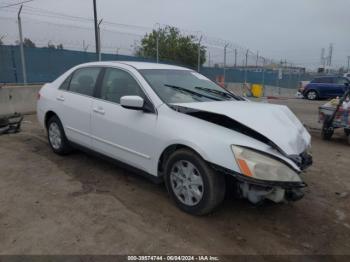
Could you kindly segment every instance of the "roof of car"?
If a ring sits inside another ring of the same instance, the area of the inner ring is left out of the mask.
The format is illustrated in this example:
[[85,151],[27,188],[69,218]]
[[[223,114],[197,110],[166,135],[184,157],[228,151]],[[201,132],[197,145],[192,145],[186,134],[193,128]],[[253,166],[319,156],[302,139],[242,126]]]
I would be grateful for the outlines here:
[[94,62],[86,63],[86,65],[94,65],[99,66],[97,65],[110,66],[114,66],[120,64],[128,65],[133,67],[137,69],[164,69],[183,70],[192,70],[187,68],[173,65],[159,63],[145,62],[124,61],[104,61],[102,62]]
[[334,78],[343,77],[341,76],[330,75],[328,76],[320,76],[314,78],[316,79],[329,78]]

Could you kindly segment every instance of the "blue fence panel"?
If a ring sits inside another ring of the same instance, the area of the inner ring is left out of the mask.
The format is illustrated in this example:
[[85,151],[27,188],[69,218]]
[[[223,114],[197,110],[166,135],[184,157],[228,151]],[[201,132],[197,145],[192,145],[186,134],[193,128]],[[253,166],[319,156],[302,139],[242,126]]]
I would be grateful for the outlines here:
[[[24,48],[26,62],[27,78],[28,83],[35,83],[48,82],[52,81],[67,70],[79,64],[98,60],[98,56],[94,53],[46,48]],[[263,70],[260,68],[250,68],[246,70],[245,68],[226,68],[226,82],[235,82],[242,83],[246,81],[249,83],[263,83],[266,85],[279,86],[289,88],[296,88],[300,80],[308,80],[313,77],[310,75],[301,75],[290,72],[282,73],[282,79],[278,79],[278,71],[270,69]],[[10,46],[2,45],[0,48],[0,83],[22,83],[23,81],[19,46]],[[142,61],[155,62],[155,59],[150,59],[132,56],[111,54],[101,54],[102,61]],[[224,72],[222,68],[201,67],[200,72],[211,80],[216,81],[218,77],[223,76]],[[175,64],[177,63],[166,61],[161,61],[170,64]]]
[[0,46],[0,82],[4,82],[6,83],[10,82],[15,83],[21,81],[21,77],[19,80],[19,73],[21,73],[19,66],[21,65],[18,60],[19,56],[15,53],[18,48],[11,46],[12,47],[4,46]]

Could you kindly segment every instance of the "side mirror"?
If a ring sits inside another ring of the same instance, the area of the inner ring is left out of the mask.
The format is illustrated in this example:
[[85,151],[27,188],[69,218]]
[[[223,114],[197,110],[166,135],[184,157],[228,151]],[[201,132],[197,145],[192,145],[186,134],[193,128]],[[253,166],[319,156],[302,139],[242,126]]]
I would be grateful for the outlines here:
[[144,99],[138,96],[124,96],[120,98],[120,102],[121,106],[128,109],[137,110],[143,110],[144,104]]
[[347,81],[344,85],[347,87],[349,87],[349,83]]

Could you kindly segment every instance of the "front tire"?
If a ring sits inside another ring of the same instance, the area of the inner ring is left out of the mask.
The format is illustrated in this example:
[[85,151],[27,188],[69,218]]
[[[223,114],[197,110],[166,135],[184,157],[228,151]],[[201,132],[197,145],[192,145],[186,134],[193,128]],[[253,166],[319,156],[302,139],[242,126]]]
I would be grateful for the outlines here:
[[64,130],[61,122],[57,116],[53,116],[48,120],[47,127],[47,131],[48,139],[50,146],[55,153],[61,155],[65,155],[71,152],[71,148],[64,132]]
[[170,195],[180,209],[188,213],[195,215],[202,215],[207,214],[214,210],[223,200],[225,195],[225,180],[223,175],[217,173],[209,167],[205,161],[197,154],[190,150],[186,149],[181,149],[174,152],[167,160],[165,166],[165,184]]
[[308,100],[317,100],[318,98],[318,94],[315,90],[311,90],[307,92],[306,97]]

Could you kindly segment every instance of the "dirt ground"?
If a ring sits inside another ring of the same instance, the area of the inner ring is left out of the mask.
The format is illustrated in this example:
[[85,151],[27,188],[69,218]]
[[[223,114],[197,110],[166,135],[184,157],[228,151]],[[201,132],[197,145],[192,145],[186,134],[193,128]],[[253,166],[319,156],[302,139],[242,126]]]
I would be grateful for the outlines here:
[[[163,185],[157,185],[144,178],[103,160],[80,152],[64,157],[57,156],[49,148],[44,131],[39,127],[34,114],[25,118],[22,132],[18,134],[0,136],[0,254],[199,254],[350,254],[350,197],[349,146],[344,135],[339,131],[331,141],[322,141],[317,130],[312,130],[314,163],[304,176],[307,185],[305,198],[297,202],[288,204],[267,204],[257,207],[244,200],[227,199],[215,213],[205,217],[197,217],[185,214],[176,208],[169,198]],[[306,117],[306,122],[316,120],[317,103],[310,103],[306,101],[288,101],[278,100],[273,103],[291,103],[292,110],[302,119]]]

